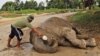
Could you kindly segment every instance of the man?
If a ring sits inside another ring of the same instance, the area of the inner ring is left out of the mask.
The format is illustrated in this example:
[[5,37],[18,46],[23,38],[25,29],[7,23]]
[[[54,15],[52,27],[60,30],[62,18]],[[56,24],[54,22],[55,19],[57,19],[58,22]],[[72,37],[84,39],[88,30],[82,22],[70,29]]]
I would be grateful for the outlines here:
[[28,28],[32,29],[32,31],[36,32],[40,37],[42,34],[34,28],[32,26],[30,23],[32,22],[33,19],[34,21],[34,17],[31,15],[30,15],[26,18],[20,19],[20,20],[11,25],[11,33],[9,35],[8,42],[7,46],[10,47],[11,47],[10,43],[14,36],[18,37],[17,38],[17,47],[20,48],[20,41],[22,40],[21,36],[23,36],[23,33],[21,29],[25,28],[26,27],[30,27]]

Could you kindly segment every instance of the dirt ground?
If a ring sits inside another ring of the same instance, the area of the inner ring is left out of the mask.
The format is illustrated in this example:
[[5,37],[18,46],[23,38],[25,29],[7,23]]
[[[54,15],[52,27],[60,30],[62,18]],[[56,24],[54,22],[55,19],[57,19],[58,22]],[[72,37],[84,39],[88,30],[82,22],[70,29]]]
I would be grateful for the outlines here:
[[[80,49],[72,47],[60,47],[58,48],[58,52],[54,53],[39,53],[34,50],[32,50],[32,45],[29,43],[24,43],[25,42],[29,42],[29,32],[30,30],[28,28],[24,29],[23,28],[24,34],[22,42],[23,43],[25,44],[20,45],[25,49],[23,50],[18,50],[15,46],[14,48],[6,49],[8,47],[6,46],[7,42],[8,36],[10,32],[10,25],[17,20],[23,17],[18,17],[13,19],[12,18],[8,18],[11,20],[5,20],[1,19],[0,22],[0,56],[100,56],[100,46],[99,48],[100,45],[96,45],[98,46],[94,48]],[[56,17],[60,17],[66,19],[66,15],[67,16],[74,14],[75,13],[63,13],[61,14],[47,15],[41,15],[35,16],[35,19],[32,23],[34,27],[36,27],[41,23],[48,19],[48,18],[56,16]],[[12,42],[12,45],[16,45],[16,38],[14,38]],[[95,37],[100,38],[100,35],[96,35]],[[95,39],[98,41],[100,40],[100,39]],[[96,43],[99,44],[100,44],[99,42]]]

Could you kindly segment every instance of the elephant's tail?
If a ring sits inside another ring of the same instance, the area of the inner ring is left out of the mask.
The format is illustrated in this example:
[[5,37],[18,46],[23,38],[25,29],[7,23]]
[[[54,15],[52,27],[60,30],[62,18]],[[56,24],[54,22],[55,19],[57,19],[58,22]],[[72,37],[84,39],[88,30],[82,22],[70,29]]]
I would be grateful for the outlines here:
[[75,34],[81,35],[81,33],[75,28],[77,27],[72,27],[72,29],[77,33]]

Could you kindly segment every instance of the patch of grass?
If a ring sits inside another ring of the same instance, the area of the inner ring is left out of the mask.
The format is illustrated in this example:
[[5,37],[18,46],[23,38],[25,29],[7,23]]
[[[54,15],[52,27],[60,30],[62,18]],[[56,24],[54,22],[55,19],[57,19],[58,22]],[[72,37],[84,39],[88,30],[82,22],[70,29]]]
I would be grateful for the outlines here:
[[80,24],[85,24],[98,23],[100,22],[100,11],[89,11],[85,13],[80,12],[72,16],[72,21],[76,22]]
[[78,26],[80,28],[85,29],[85,30],[90,32],[91,31],[96,32],[100,32],[100,11],[87,11],[86,13],[80,12],[76,14],[71,17],[71,21],[73,22],[74,26]]
[[2,11],[0,12],[0,16],[5,17],[15,17],[22,16],[24,14],[32,14],[30,13],[35,14],[50,13],[64,13],[68,11],[66,9],[62,9],[52,8],[50,9],[38,10],[30,9],[17,11]]
[[21,16],[21,14],[18,14],[6,11],[2,11],[1,13],[0,11],[0,16],[3,17],[8,17],[6,18],[13,17]]
[[13,13],[20,14],[27,14],[32,13],[36,13],[36,10],[32,9],[29,9],[25,10],[16,11]]

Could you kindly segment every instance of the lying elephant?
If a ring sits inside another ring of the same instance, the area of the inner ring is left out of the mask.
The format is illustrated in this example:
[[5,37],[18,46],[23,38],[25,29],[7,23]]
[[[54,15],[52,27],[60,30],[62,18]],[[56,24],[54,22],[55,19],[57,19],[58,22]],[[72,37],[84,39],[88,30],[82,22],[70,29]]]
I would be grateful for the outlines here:
[[[44,22],[38,27],[36,28],[45,35],[46,35],[48,39],[46,40],[44,40],[34,32],[31,31],[30,34],[30,40],[31,44],[33,44],[35,50],[39,52],[52,53],[57,52],[58,49],[57,49],[59,45],[64,46],[72,46],[82,48],[87,48],[85,47],[89,45],[87,44],[86,39],[85,41],[83,37],[83,39],[80,39],[76,36],[78,36],[78,32],[77,29],[76,29],[69,24],[66,20],[56,17],[51,17],[53,18],[50,18]],[[92,45],[95,46],[95,45],[96,44]]]

